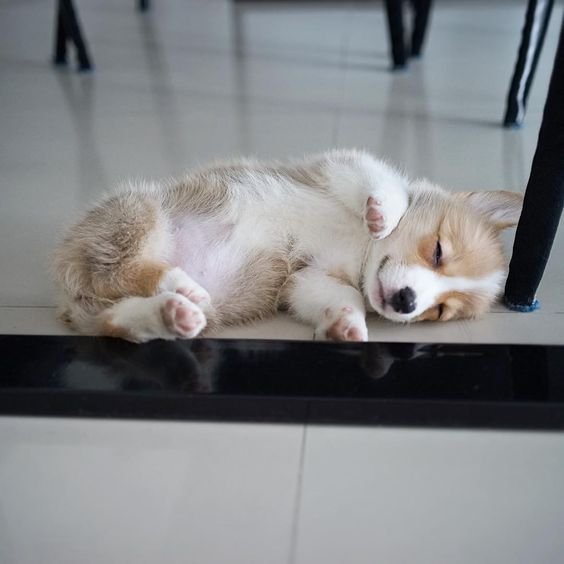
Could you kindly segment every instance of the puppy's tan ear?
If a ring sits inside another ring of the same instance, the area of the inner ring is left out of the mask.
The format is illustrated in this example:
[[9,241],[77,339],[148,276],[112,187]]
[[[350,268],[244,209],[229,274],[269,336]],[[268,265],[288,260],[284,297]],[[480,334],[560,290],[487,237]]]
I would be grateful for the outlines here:
[[521,213],[523,201],[523,195],[519,193],[508,191],[482,191],[480,192],[465,192],[456,194],[457,197],[462,199],[476,211],[486,218],[498,229],[502,229],[517,225]]

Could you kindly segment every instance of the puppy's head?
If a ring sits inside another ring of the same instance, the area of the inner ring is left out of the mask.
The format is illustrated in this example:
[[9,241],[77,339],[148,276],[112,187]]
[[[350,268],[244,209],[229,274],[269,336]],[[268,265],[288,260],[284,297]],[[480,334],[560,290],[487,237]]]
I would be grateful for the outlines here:
[[516,225],[522,208],[522,195],[504,191],[491,192],[449,193],[423,180],[412,185],[409,207],[396,229],[386,238],[372,245],[365,272],[364,291],[374,310],[387,319],[403,322],[426,320],[446,320],[475,317],[487,311],[499,293],[506,273],[506,263],[499,234],[502,229]]

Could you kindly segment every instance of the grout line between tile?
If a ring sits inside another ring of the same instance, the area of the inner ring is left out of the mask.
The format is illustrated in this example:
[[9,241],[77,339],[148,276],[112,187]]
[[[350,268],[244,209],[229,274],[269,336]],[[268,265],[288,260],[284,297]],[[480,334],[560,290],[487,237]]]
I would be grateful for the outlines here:
[[307,438],[308,419],[307,417],[303,427],[302,440],[300,452],[300,456],[296,487],[290,542],[290,552],[288,560],[289,564],[296,564],[298,542],[301,505],[302,499],[303,483],[305,464],[305,457]]

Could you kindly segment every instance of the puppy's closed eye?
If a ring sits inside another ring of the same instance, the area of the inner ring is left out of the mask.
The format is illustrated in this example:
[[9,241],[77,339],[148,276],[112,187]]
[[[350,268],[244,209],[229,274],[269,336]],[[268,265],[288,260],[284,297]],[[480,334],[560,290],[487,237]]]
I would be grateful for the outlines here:
[[437,309],[437,320],[441,320],[442,317],[445,310],[445,307],[442,303],[438,305],[436,309]]
[[442,247],[440,241],[441,240],[437,240],[432,259],[433,266],[436,268],[440,267],[442,263],[443,254]]

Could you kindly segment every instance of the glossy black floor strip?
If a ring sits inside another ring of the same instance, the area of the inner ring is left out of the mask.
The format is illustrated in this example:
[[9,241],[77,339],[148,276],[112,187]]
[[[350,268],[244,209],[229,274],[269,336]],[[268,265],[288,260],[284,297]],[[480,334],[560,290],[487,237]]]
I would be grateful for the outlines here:
[[564,429],[564,347],[553,346],[376,343],[340,344],[308,342],[228,340],[159,341],[140,346],[117,340],[78,337],[0,336],[0,414],[155,419],[375,425],[526,429]]

